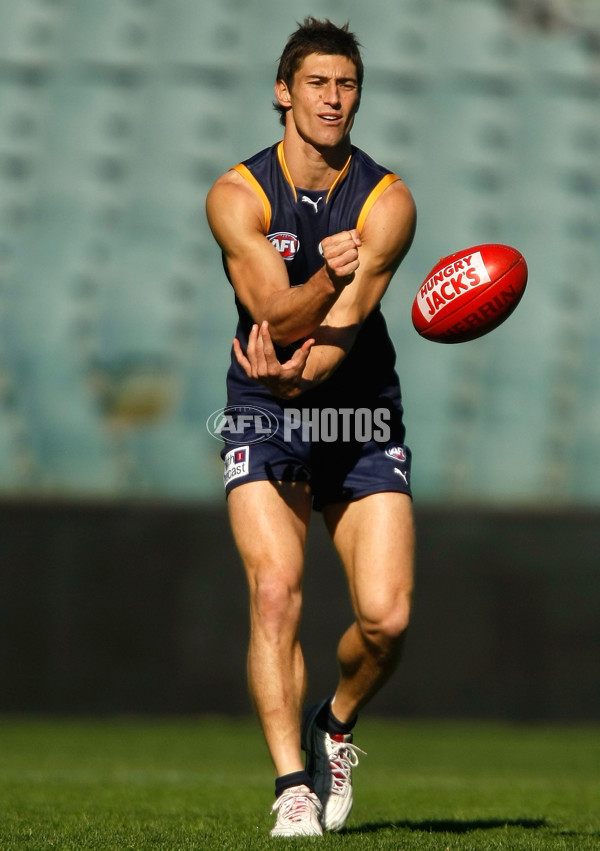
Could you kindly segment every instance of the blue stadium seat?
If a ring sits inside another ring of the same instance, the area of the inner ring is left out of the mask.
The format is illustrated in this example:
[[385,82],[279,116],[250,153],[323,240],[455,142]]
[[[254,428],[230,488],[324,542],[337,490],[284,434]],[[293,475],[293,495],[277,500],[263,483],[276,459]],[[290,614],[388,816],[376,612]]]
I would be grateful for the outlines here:
[[35,478],[35,460],[29,444],[26,424],[20,412],[3,400],[0,410],[0,494],[9,494],[29,490],[34,486]]
[[214,69],[226,76],[241,68],[241,60],[240,49],[244,41],[243,32],[244,9],[241,5],[224,0],[218,3],[198,3],[194,0],[173,0],[169,5],[168,15],[163,23],[163,37],[161,47],[161,52],[166,61],[177,66],[195,66]]
[[518,30],[513,26],[509,17],[498,4],[483,2],[479,0],[454,0],[453,4],[444,4],[438,7],[436,16],[437,32],[436,44],[442,64],[454,78],[466,82],[484,84],[492,80],[507,84],[514,84],[519,71],[519,52]]
[[218,441],[210,437],[204,426],[204,421],[187,422],[170,420],[165,423],[139,430],[130,438],[129,447],[135,468],[139,471],[141,490],[144,494],[172,498],[202,498],[213,497],[222,490],[222,463],[219,456],[220,447]]
[[43,70],[59,61],[61,54],[61,32],[66,16],[65,10],[60,4],[39,2],[39,0],[19,0],[19,2],[6,2],[0,5],[0,61],[11,66]]
[[72,22],[71,56],[77,61],[88,65],[119,69],[126,71],[144,70],[149,63],[154,61],[156,53],[156,32],[158,25],[158,12],[155,4],[139,3],[134,0],[103,0],[102,3],[80,3]]
[[57,349],[46,349],[46,356],[35,356],[33,344],[27,355],[19,361],[20,368],[15,368],[15,383],[18,388],[19,408],[26,422],[32,451],[37,463],[35,485],[42,490],[60,493],[105,493],[114,492],[119,483],[119,470],[108,433],[103,428],[87,377],[64,352],[60,359]]

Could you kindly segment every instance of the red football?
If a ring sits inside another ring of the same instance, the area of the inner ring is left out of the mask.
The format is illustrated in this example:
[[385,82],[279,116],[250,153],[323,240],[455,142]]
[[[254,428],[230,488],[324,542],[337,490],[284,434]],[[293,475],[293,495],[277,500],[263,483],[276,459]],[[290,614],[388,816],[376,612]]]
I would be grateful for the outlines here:
[[421,336],[429,340],[444,343],[464,342],[480,337],[498,326],[514,311],[524,292],[528,273],[525,259],[517,249],[503,244],[483,244],[453,254],[443,258],[435,265],[417,292],[412,306],[412,319],[414,327]]

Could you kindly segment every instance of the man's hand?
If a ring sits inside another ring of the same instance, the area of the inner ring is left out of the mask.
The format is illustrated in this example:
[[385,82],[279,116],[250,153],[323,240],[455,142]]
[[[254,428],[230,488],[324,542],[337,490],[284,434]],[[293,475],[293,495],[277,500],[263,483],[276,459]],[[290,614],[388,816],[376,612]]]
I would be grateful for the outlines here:
[[244,370],[247,376],[256,380],[268,389],[273,395],[283,398],[294,398],[302,392],[302,376],[311,348],[315,341],[313,338],[308,339],[294,353],[291,359],[282,364],[278,360],[269,331],[268,324],[265,320],[260,326],[254,324],[249,335],[247,350],[245,355],[236,337],[233,341],[233,346],[235,357]]
[[332,282],[336,288],[342,288],[352,282],[355,273],[359,266],[359,254],[358,249],[361,245],[360,233],[357,229],[353,229],[335,234],[323,239],[321,245],[327,271]]

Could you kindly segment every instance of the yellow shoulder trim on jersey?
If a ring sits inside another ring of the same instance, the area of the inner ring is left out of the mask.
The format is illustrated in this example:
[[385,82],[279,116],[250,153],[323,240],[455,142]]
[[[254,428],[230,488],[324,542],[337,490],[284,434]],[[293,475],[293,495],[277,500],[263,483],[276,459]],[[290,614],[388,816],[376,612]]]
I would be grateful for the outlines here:
[[330,197],[332,193],[336,187],[346,176],[349,170],[352,157],[352,155],[350,155],[347,160],[342,169],[337,176],[334,181],[332,185],[328,191],[326,198],[326,203],[328,202]]
[[250,185],[258,195],[262,203],[265,216],[265,234],[268,234],[270,228],[272,211],[270,202],[264,190],[258,181],[247,167],[242,163],[241,163],[233,167]]
[[370,211],[377,200],[387,187],[400,179],[398,176],[392,173],[388,173],[376,185],[367,198],[360,212],[356,226],[359,231],[363,228],[366,219]]
[[295,186],[288,169],[284,154],[283,145],[283,141],[281,141],[277,148],[277,154],[279,162],[285,177],[292,190],[294,196],[294,200],[297,200],[297,195]]

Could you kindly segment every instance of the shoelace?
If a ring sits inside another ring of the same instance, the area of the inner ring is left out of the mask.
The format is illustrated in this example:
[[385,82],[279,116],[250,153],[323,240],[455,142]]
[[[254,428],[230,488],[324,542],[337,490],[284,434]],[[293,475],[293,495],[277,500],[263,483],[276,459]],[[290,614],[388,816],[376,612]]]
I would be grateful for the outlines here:
[[365,751],[350,742],[337,742],[332,739],[332,746],[329,761],[332,778],[332,783],[331,794],[343,794],[347,783],[350,779],[352,769],[358,765],[359,761],[358,753],[366,755]]
[[302,792],[296,791],[296,787],[292,789],[284,791],[280,797],[276,799],[271,809],[271,813],[281,809],[281,817],[292,822],[298,822],[303,821],[309,811],[311,806],[314,806],[314,798],[310,791]]

